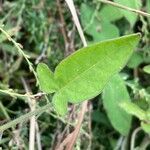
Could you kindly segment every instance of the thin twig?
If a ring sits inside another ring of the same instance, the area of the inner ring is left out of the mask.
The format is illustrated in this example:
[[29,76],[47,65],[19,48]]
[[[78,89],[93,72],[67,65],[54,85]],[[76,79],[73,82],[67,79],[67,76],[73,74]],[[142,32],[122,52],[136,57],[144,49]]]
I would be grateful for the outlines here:
[[37,82],[38,82],[37,74],[36,73],[33,67],[33,65],[29,60],[29,56],[23,52],[22,48],[24,47],[19,43],[18,43],[3,29],[0,25],[0,31],[6,36],[8,40],[12,42],[17,49],[20,55],[22,55],[25,59],[28,64],[30,71],[33,72],[33,73],[35,77]]
[[80,128],[82,124],[86,110],[87,110],[87,106],[88,102],[86,101],[84,102],[83,102],[82,106],[82,110],[81,111],[78,115],[78,122],[76,126],[75,130],[74,130],[69,143],[68,144],[66,150],[72,150],[75,143],[78,137],[80,130]]
[[[73,134],[73,132],[68,135],[67,136],[59,146],[57,149],[57,146],[55,150],[63,150],[64,148],[67,144],[68,143],[69,143],[72,138]],[[67,150],[67,149],[66,148],[66,150]]]
[[[61,148],[65,147],[64,143],[67,143],[62,140],[64,139],[63,138],[66,136],[64,135],[68,133],[67,132],[70,126],[73,126],[70,124],[72,117],[72,112],[67,119],[67,123],[64,129],[61,133],[58,134],[57,138],[57,142],[55,148],[56,150],[60,150]],[[62,143],[61,144],[62,141],[64,142]],[[74,111],[73,110],[73,112],[74,112]],[[59,123],[58,124],[59,126]],[[67,141],[67,140],[66,139],[66,141]],[[69,142],[69,141],[68,140],[68,142]]]
[[19,150],[23,150],[23,146],[24,148],[23,144],[24,146],[23,141],[21,138],[21,134],[22,124],[21,122],[18,126],[18,129],[14,129],[13,132],[13,136],[14,134],[13,138],[14,142],[15,142],[17,147]]
[[0,93],[8,95],[15,98],[26,99],[29,97],[32,98],[38,99],[45,95],[46,95],[46,93],[38,92],[40,93],[33,94],[33,95],[29,93],[23,94],[17,93],[15,92],[11,89],[6,90],[0,89]]
[[13,127],[19,123],[25,122],[31,117],[34,115],[36,115],[40,114],[40,116],[43,112],[47,112],[45,111],[51,108],[51,103],[49,103],[44,106],[40,107],[34,111],[29,111],[31,112],[27,113],[26,114],[19,117],[18,118],[11,121],[5,124],[0,126],[0,133],[1,133],[9,128]]
[[[79,134],[80,130],[80,128],[82,124],[86,110],[87,110],[87,106],[88,102],[86,100],[84,103],[83,101],[82,108],[81,112],[78,115],[78,122],[74,131],[66,137],[62,143],[63,145],[66,144],[67,144],[66,150],[72,150]],[[87,45],[87,43],[83,33],[83,31],[80,24],[76,11],[73,1],[74,0],[66,0],[66,2],[70,10],[73,17],[73,19],[79,33],[79,34],[85,48]]]
[[[36,118],[34,114],[30,119],[30,126],[29,141],[29,150],[34,150],[35,144],[35,132],[36,122]],[[34,99],[30,99],[32,98],[28,97],[28,101],[31,111],[35,111],[36,105],[36,100]],[[24,78],[21,78],[23,85],[25,89],[26,93],[31,93],[31,89],[30,89],[28,84],[26,82]]]
[[115,150],[119,150],[123,142],[124,138],[124,136],[120,136],[114,149]]
[[[81,111],[78,115],[78,120],[75,130],[67,136],[59,146],[58,148],[59,150],[64,148],[66,145],[66,150],[72,150],[77,139],[79,134],[80,130],[84,117],[85,113],[87,109],[87,106],[88,102],[86,101],[84,101],[82,105],[82,107]],[[75,24],[79,33],[81,39],[84,46],[85,48],[87,45],[87,43],[83,33],[83,31],[80,24],[76,11],[74,4],[72,0],[66,0],[66,2],[70,10]]]
[[37,148],[38,150],[42,150],[41,137],[40,135],[38,123],[36,121],[36,136]]
[[89,103],[89,104],[88,108],[89,106],[88,110],[88,114],[89,112],[88,117],[88,122],[89,136],[89,144],[87,149],[92,149],[92,123],[91,125],[92,121],[92,112],[93,106],[92,108],[92,103]]
[[138,132],[141,131],[141,127],[139,127],[135,129],[131,137],[131,141],[130,150],[134,150],[135,142],[136,137]]
[[73,1],[74,0],[65,0],[70,10],[75,24],[79,33],[79,34],[85,48],[87,45],[87,43],[85,37],[83,33],[83,31],[78,18],[75,7]]
[[65,52],[66,54],[64,55],[68,55],[68,50],[69,52],[68,48],[69,50],[69,45],[70,41],[67,34],[65,27],[66,26],[64,16],[63,18],[63,14],[61,6],[60,0],[57,0],[57,5],[60,18],[60,22],[61,22],[60,28],[62,33],[65,44]]
[[127,150],[127,145],[128,137],[125,136],[122,142],[122,144],[120,150]]
[[97,0],[97,1],[107,4],[117,7],[122,9],[136,13],[140,15],[147,16],[145,17],[150,17],[150,14],[139,10],[128,7],[114,2],[107,0]]

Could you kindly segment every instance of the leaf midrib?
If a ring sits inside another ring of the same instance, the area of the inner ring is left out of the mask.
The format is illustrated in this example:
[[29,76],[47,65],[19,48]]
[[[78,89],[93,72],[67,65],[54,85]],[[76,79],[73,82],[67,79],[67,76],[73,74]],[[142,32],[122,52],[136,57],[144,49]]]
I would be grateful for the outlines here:
[[[81,74],[84,74],[93,68],[97,66],[97,64],[99,64],[101,60],[99,61],[98,62],[94,64],[86,70],[81,73],[78,75],[73,79],[69,81],[66,85],[61,88],[60,88],[58,92],[60,92],[64,89],[71,83],[73,82],[81,76],[83,75]],[[126,62],[122,65],[123,67],[126,63]],[[113,74],[117,71],[115,71],[111,74]],[[119,68],[119,72],[122,68],[122,66],[120,70]],[[109,59],[108,56],[107,59]]]

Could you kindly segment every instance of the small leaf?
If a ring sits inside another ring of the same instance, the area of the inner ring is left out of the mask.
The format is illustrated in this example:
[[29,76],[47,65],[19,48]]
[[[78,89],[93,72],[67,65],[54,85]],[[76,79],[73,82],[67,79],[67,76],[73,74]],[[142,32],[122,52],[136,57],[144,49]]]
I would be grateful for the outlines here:
[[124,102],[120,104],[121,108],[122,108],[128,113],[135,116],[141,120],[145,120],[146,118],[146,114],[144,110],[143,110],[135,104],[130,102]]
[[[71,55],[62,61],[56,68],[54,74],[55,79],[59,82],[60,88],[56,94],[55,95],[55,101],[61,101],[65,102],[78,103],[83,101],[89,99],[93,98],[99,94],[100,94],[106,84],[113,75],[118,72],[124,67],[132,53],[139,40],[139,34],[134,34],[132,35],[126,36],[119,38],[111,40],[101,42],[81,49]],[[59,114],[59,110],[57,110],[58,112]]]
[[127,114],[124,110],[121,109],[119,105],[121,102],[125,102],[130,101],[130,98],[127,90],[123,80],[122,79],[117,73],[116,75],[114,75],[110,81],[106,86],[104,89],[103,94],[103,103],[106,110],[108,116],[114,128],[118,131],[123,135],[127,135],[130,129],[131,123],[131,115]]
[[[135,9],[140,9],[141,5],[141,0],[114,0],[114,2],[115,2],[122,5]],[[127,10],[121,9],[120,8],[120,13],[122,13],[124,15],[131,25],[132,27],[135,23],[138,15],[135,13]]]
[[148,66],[145,66],[143,70],[147,73],[150,74],[150,65],[146,65]]
[[119,36],[119,32],[118,28],[114,25],[110,23],[108,19],[105,19],[100,22],[97,18],[96,20],[95,13],[95,9],[85,4],[82,4],[81,7],[81,21],[83,25],[86,28],[84,29],[86,33],[92,36],[94,42],[98,42],[104,40],[117,37]]
[[115,21],[122,18],[124,16],[122,15],[124,14],[120,13],[120,9],[113,6],[107,5],[106,5],[101,9],[100,14],[100,16],[102,19],[103,20]]
[[133,69],[134,68],[138,67],[143,61],[143,59],[142,54],[138,52],[134,52],[129,61],[127,65],[128,67]]
[[37,67],[37,73],[39,81],[40,89],[44,92],[48,94],[49,93],[53,93],[57,91],[58,90],[58,86],[54,78],[54,76],[52,72],[48,67],[47,65],[43,63],[39,63]]

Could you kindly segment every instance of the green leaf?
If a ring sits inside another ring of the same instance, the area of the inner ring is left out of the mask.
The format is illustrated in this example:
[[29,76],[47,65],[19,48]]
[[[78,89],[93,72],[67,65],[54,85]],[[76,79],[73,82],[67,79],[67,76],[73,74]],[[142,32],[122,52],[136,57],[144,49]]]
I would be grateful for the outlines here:
[[150,13],[150,0],[148,0],[146,2],[147,6],[146,9],[147,7],[147,12]]
[[[54,104],[61,103],[57,101],[63,101],[64,103],[64,97],[66,102],[77,103],[81,102],[85,100],[93,98],[99,94],[102,90],[106,84],[113,75],[118,72],[124,67],[132,53],[139,40],[139,34],[135,34],[127,36],[111,40],[101,42],[81,49],[71,55],[65,59],[57,66],[54,74],[55,78],[60,84],[60,88],[54,97]],[[67,106],[64,106],[65,110]],[[58,113],[60,113],[58,109]],[[63,107],[62,105],[60,106]]]
[[118,37],[119,35],[119,31],[117,27],[109,22],[109,20],[105,19],[100,22],[100,21],[96,19],[95,9],[85,4],[82,4],[81,7],[81,21],[83,25],[85,28],[85,32],[93,37],[93,41],[96,42],[97,42],[108,39]]
[[141,126],[144,131],[149,134],[150,134],[150,124],[144,123],[146,122],[141,122]]
[[100,16],[102,20],[116,21],[117,20],[122,18],[124,16],[122,15],[124,14],[120,13],[120,9],[113,6],[107,5],[105,5],[100,12]]
[[[141,0],[114,0],[114,2],[118,3],[125,6],[136,9],[140,9],[141,5]],[[134,25],[137,19],[137,15],[138,16],[136,13],[126,10],[120,9],[120,12],[124,15],[131,25],[132,27]]]
[[133,69],[134,68],[138,67],[143,61],[143,58],[142,53],[138,52],[134,52],[129,61],[127,65],[128,67]]
[[96,122],[97,123],[102,124],[108,127],[109,128],[111,128],[111,126],[107,117],[105,114],[97,110],[95,111],[93,111],[92,116],[92,120]]
[[135,116],[141,120],[146,120],[147,116],[146,118],[146,112],[139,107],[135,104],[130,102],[124,102],[120,104],[121,108],[122,108],[128,113]]
[[59,89],[58,84],[57,85],[55,78],[54,80],[54,76],[52,72],[48,67],[47,65],[43,63],[39,63],[37,67],[37,73],[39,81],[40,89],[44,92],[48,94],[49,93],[53,93],[57,91]]
[[143,68],[143,69],[146,73],[150,74],[150,65],[148,65]]
[[60,95],[56,93],[53,98],[53,104],[55,109],[57,113],[63,116],[67,113],[68,102],[67,99],[68,99],[65,94]]
[[[150,0],[147,0],[146,3],[146,9],[147,13],[149,13],[150,15]],[[150,17],[147,17],[148,21],[148,25],[150,22]],[[150,62],[150,59],[149,60]]]
[[122,102],[130,101],[130,98],[127,90],[123,80],[120,76],[119,74],[115,74],[110,81],[106,86],[104,89],[103,94],[103,103],[109,119],[110,119],[111,123],[115,129],[121,133],[123,135],[127,135],[130,129],[131,123],[131,115],[127,114],[125,111],[120,108],[119,104]]
[[142,110],[147,111],[149,108],[149,104],[147,100],[143,99],[137,99],[134,101],[134,105],[135,104],[141,108]]

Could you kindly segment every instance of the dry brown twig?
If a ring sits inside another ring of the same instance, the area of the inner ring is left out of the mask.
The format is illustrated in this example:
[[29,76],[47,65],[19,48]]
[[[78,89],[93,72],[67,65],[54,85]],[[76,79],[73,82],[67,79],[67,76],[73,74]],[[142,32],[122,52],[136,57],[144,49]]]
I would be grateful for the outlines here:
[[[85,102],[83,102],[81,111],[78,115],[78,121],[74,131],[68,135],[60,145],[58,149],[56,150],[62,150],[66,145],[66,150],[72,150],[77,139],[80,131],[80,128],[82,124],[84,117],[85,112],[87,111],[87,107],[88,103],[86,100]],[[87,43],[83,33],[83,31],[80,24],[76,11],[74,4],[72,0],[66,0],[66,2],[70,10],[75,24],[79,33],[79,34],[85,48],[87,45]]]
[[[63,137],[64,139],[65,135],[68,135],[70,131],[70,124],[67,124],[61,133],[59,133],[59,138],[56,139],[58,139],[56,144],[55,149],[59,149],[63,147],[65,142],[66,145],[67,144],[66,141],[68,140],[64,141],[63,140]],[[73,120],[73,116],[75,111],[75,105],[73,105],[73,110],[71,110],[71,112],[67,118],[68,121],[66,122],[71,122]],[[61,144],[62,141],[64,142],[62,143]]]
[[70,35],[69,37],[69,32],[67,33],[66,25],[64,17],[62,8],[62,4],[61,4],[60,0],[57,0],[57,6],[60,19],[60,29],[62,33],[65,45],[65,56],[67,56],[73,52],[74,50],[74,45],[73,47],[72,42],[74,41],[74,37],[73,39]]
[[60,0],[57,0],[57,6],[60,19],[61,24],[60,25],[60,29],[62,33],[65,44],[65,52],[67,56],[68,52],[70,40],[68,37],[66,30],[65,26],[66,28],[66,24],[64,19],[63,12],[61,6]]
[[88,102],[86,101],[84,102],[83,102],[81,111],[78,115],[78,122],[76,126],[74,131],[72,133],[72,137],[71,135],[70,142],[67,144],[66,149],[67,150],[72,150],[77,139],[79,134],[80,130],[84,117],[85,113],[87,109],[87,106]]

